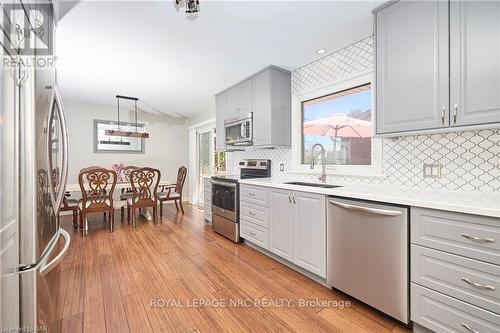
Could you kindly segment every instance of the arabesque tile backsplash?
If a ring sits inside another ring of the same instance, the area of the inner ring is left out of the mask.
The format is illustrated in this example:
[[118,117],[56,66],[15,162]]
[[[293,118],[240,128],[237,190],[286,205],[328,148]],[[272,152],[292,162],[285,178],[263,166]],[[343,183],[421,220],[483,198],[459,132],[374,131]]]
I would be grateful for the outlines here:
[[[461,132],[400,137],[395,139],[387,138],[382,139],[383,161],[383,177],[344,176],[328,176],[327,182],[379,184],[410,187],[468,191],[468,192],[500,192],[500,129],[494,130],[468,131]],[[302,67],[292,72],[292,92],[296,93],[314,88],[373,68],[373,35]],[[233,170],[237,170],[237,162],[242,159],[253,158],[272,159],[272,176],[308,180],[317,180],[317,175],[292,172],[292,152],[290,148],[263,149],[247,148],[246,151],[233,152]],[[438,163],[443,166],[441,178],[423,178],[423,163]],[[280,163],[286,167],[284,172],[279,171]]]

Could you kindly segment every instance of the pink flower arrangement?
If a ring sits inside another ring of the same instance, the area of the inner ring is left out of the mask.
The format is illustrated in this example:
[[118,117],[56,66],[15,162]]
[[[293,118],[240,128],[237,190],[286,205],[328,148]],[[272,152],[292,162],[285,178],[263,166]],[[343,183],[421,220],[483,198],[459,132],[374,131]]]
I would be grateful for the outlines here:
[[123,169],[125,166],[126,165],[122,162],[120,162],[112,165],[112,170],[116,172],[117,176],[117,181],[123,181]]

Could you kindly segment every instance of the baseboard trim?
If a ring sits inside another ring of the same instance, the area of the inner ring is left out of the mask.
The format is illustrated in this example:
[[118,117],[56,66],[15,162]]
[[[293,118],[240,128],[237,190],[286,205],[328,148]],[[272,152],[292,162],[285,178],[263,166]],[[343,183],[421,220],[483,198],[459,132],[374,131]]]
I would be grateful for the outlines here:
[[311,279],[325,287],[332,290],[332,286],[328,285],[325,279],[298,266],[289,261],[284,259],[265,249],[245,239],[243,243],[254,249],[279,262],[290,268]]

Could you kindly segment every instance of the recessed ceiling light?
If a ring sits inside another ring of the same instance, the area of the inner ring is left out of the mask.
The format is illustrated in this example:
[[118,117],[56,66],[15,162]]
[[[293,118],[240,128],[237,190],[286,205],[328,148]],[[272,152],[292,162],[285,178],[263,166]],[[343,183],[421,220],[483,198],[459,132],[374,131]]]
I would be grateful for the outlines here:
[[323,54],[327,51],[325,49],[321,48],[322,49],[318,49],[316,52],[319,54]]

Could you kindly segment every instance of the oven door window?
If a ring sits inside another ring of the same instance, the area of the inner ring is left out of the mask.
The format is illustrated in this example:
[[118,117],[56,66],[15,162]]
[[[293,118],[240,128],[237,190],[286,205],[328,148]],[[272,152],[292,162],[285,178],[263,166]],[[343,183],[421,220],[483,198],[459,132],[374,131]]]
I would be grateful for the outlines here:
[[212,203],[213,205],[228,211],[235,211],[235,187],[228,187],[220,185],[214,184],[212,186]]

